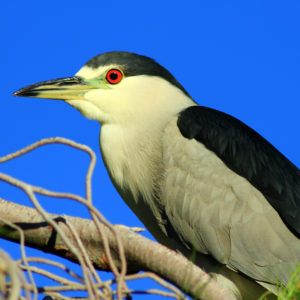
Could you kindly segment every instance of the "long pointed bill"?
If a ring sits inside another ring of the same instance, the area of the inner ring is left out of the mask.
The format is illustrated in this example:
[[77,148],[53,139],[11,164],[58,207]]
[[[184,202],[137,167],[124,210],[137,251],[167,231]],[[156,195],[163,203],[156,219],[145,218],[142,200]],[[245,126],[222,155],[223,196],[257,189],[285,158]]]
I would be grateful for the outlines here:
[[23,88],[13,93],[13,96],[31,97],[38,98],[54,99],[65,100],[84,100],[84,94],[89,90],[97,87],[91,85],[87,82],[85,82],[81,77],[75,76],[73,77],[69,77],[56,79],[42,82],[31,85]]

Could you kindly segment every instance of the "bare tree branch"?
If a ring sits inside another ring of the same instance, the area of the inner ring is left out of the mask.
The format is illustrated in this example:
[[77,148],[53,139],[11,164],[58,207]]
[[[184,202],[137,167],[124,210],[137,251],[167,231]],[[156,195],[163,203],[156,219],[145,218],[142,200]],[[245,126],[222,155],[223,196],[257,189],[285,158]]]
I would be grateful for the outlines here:
[[[74,281],[66,281],[62,278],[39,268],[27,265],[29,261],[41,262],[50,264],[48,260],[28,259],[24,254],[20,263],[22,268],[28,272],[35,272],[59,282],[63,286],[54,288],[46,287],[38,288],[38,291],[54,296],[61,295],[60,292],[70,290],[87,290],[90,299],[109,299],[116,293],[118,299],[122,299],[126,294],[137,293],[151,293],[178,298],[183,298],[182,294],[174,287],[163,281],[160,277],[169,281],[194,298],[203,299],[234,299],[208,275],[182,255],[148,239],[136,233],[132,230],[124,226],[111,225],[92,204],[91,183],[92,174],[95,164],[95,155],[89,147],[61,138],[53,138],[40,141],[21,150],[0,159],[0,163],[27,153],[40,146],[52,143],[62,143],[87,152],[91,158],[91,162],[86,178],[86,198],[66,193],[58,193],[28,184],[0,172],[0,179],[23,190],[32,202],[35,209],[16,204],[0,198],[0,237],[19,243],[38,249],[60,256],[80,264],[83,272],[82,277],[73,273]],[[59,216],[47,213],[41,206],[36,198],[36,194],[68,199],[79,202],[87,207],[91,216],[91,220],[66,216]],[[143,291],[132,291],[127,288],[126,281],[138,279],[144,276],[151,278],[170,290],[170,292],[153,290]],[[117,290],[113,291],[110,286],[112,282],[103,282],[94,269],[112,271],[116,279]],[[33,281],[29,284],[25,284],[29,290],[38,292]],[[154,272],[141,274],[125,275],[143,270]],[[57,263],[57,267],[64,268]]]
[[[210,299],[233,299],[220,289],[217,285],[215,281],[184,257],[180,254],[173,251],[140,235],[125,227],[116,225],[115,228],[118,232],[125,250],[125,256],[127,260],[129,272],[136,272],[140,270],[150,270],[155,273],[173,283],[192,296],[196,298],[206,299],[209,294]],[[72,261],[78,262],[74,255],[57,234],[54,229],[50,226],[37,214],[35,209],[30,208],[19,205],[0,199],[0,207],[1,205],[0,218],[4,217],[23,229],[25,236],[26,245],[51,253],[61,256]],[[103,244],[98,234],[96,227],[92,221],[84,219],[66,216],[59,217],[52,215],[55,221],[70,241],[75,245],[75,240],[65,223],[65,218],[74,227],[88,254],[93,264],[97,269],[110,271],[110,267],[104,249]],[[106,226],[101,224],[102,230],[108,238],[114,264],[119,268],[121,264],[118,254],[116,242],[115,238],[110,230]],[[0,231],[1,237],[12,241],[19,242],[20,238],[19,232],[0,221]],[[188,278],[189,286],[182,286],[183,278]]]

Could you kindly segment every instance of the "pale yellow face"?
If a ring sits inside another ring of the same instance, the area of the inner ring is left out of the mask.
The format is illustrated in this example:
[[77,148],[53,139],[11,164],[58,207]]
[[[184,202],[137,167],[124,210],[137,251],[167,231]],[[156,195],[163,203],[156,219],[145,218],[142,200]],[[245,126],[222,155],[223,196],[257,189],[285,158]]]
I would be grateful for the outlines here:
[[177,113],[187,103],[191,104],[192,100],[188,97],[179,89],[161,77],[145,75],[130,76],[126,77],[123,71],[123,66],[117,65],[108,65],[95,68],[85,66],[73,77],[64,78],[52,81],[48,81],[32,85],[20,90],[14,94],[18,96],[28,96],[33,97],[64,100],[72,106],[77,109],[86,117],[90,119],[96,120],[103,124],[110,123],[116,123],[129,126],[137,123],[149,121],[155,123],[157,119],[167,114]]
[[[155,119],[155,114],[171,108],[175,104],[179,94],[183,98],[187,98],[181,91],[162,78],[144,75],[125,77],[118,83],[112,84],[102,82],[100,89],[93,89],[86,92],[84,97],[87,101],[79,103],[72,101],[66,101],[71,105],[80,110],[78,103],[82,109],[81,112],[88,118],[101,120],[103,122],[107,121],[112,122],[124,122],[136,120],[142,120],[149,116]],[[117,68],[122,72],[121,67],[115,66],[110,66],[106,67],[102,67],[96,70],[84,66],[76,75],[88,80],[93,80],[97,77],[104,81],[105,75],[109,70]],[[80,105],[85,105],[84,108]]]

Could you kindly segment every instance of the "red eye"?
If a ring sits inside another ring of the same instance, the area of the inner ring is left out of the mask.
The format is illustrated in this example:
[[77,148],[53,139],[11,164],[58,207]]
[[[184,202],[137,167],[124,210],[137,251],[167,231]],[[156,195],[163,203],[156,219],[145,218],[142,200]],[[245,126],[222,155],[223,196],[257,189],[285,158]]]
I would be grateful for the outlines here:
[[122,72],[116,69],[112,69],[108,71],[106,75],[106,79],[109,83],[114,84],[119,83],[122,79],[123,76]]

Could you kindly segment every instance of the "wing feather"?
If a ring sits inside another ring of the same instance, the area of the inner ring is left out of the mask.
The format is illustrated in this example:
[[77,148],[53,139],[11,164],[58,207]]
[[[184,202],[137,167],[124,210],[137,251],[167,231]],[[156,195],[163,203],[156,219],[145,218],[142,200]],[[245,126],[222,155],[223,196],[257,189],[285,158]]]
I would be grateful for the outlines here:
[[206,148],[212,151],[233,171],[246,179],[261,192],[295,234],[300,238],[300,170],[285,157],[274,147],[255,131],[240,121],[233,117],[224,113],[209,108],[198,106],[186,108],[179,116],[177,124],[183,136],[189,139],[194,139],[204,144]]
[[[163,141],[163,161],[165,169],[165,175],[162,190],[161,200],[166,208],[166,216],[181,240],[184,244],[202,253],[212,255],[215,259],[233,269],[238,270],[254,279],[271,283],[280,282],[286,284],[290,276],[290,272],[300,260],[300,241],[289,229],[282,220],[281,216],[261,191],[247,178],[236,172],[221,159],[222,155],[218,155],[199,138],[199,129],[191,128],[193,135],[189,136],[185,130],[184,134],[177,126],[177,117],[165,129]],[[270,162],[265,152],[257,162],[251,153],[246,159],[252,164],[252,170],[247,171],[248,176],[260,176],[256,173],[263,167],[260,165],[263,161]],[[228,147],[239,157],[238,161],[240,168],[245,167],[239,152],[245,145],[239,145],[222,147],[223,155]],[[266,188],[272,183],[283,185],[269,178],[264,180]],[[217,138],[219,128],[214,128],[212,137]],[[297,200],[293,200],[288,205],[298,204]],[[289,162],[285,162],[285,166],[293,167]],[[256,150],[264,147],[255,145]],[[270,187],[275,190],[279,190],[275,187]]]

